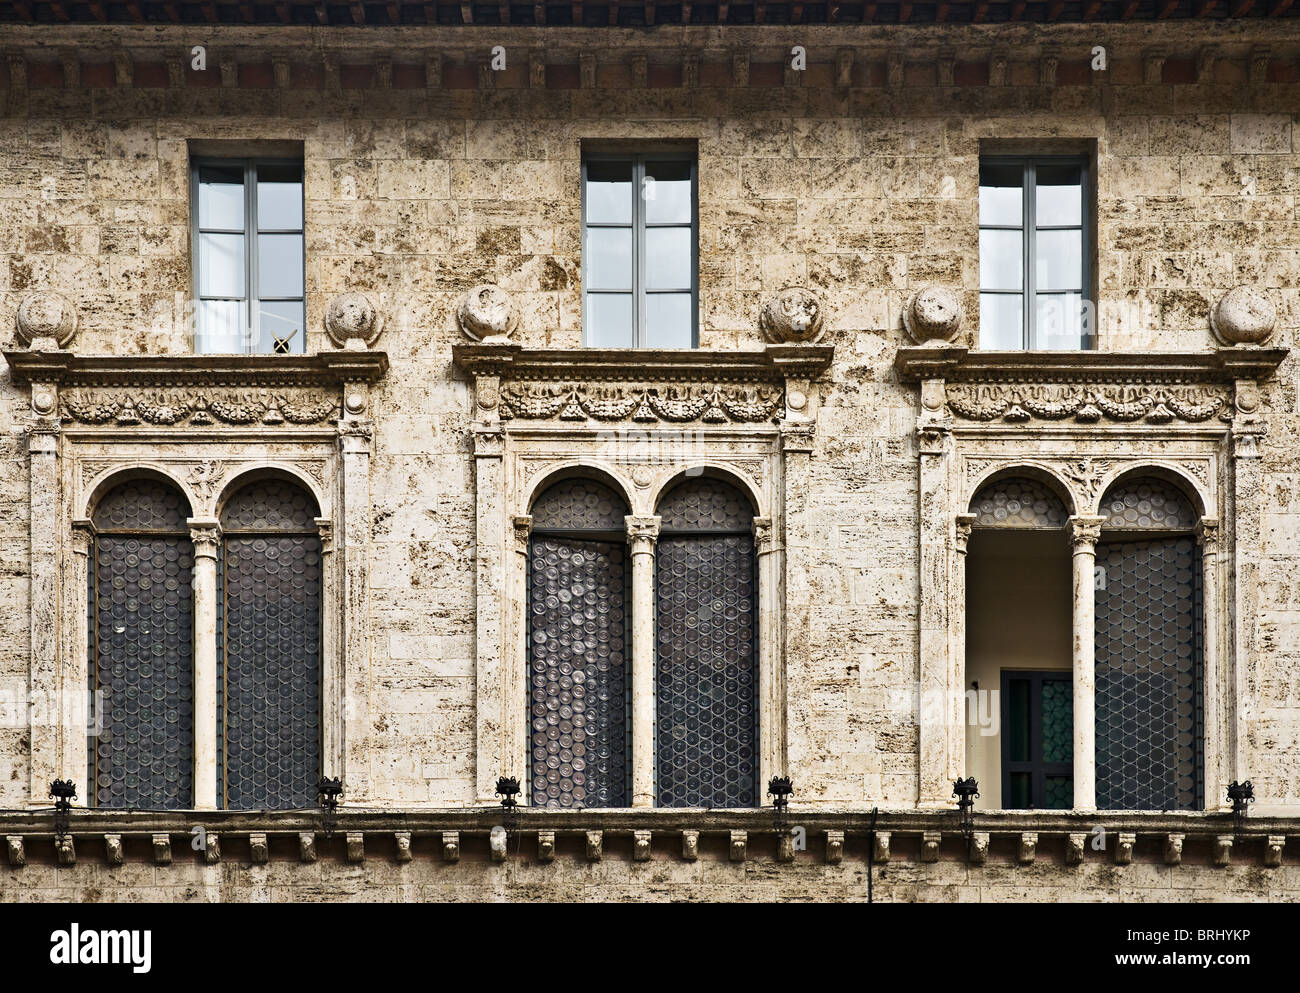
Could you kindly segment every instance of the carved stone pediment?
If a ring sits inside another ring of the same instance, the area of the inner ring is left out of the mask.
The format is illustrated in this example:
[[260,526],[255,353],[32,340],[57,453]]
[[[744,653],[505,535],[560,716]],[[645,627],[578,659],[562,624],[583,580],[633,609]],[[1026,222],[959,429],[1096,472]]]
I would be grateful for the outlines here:
[[384,352],[327,353],[305,356],[116,356],[4,352],[16,383],[32,385],[34,411],[40,415],[55,414],[65,424],[114,427],[310,426],[336,423],[345,407],[352,414],[357,401],[346,386],[375,382],[389,367]]
[[794,413],[806,417],[811,400],[808,382],[826,370],[834,353],[832,347],[771,345],[754,351],[546,349],[527,349],[514,345],[455,346],[452,354],[457,365],[475,378],[477,405],[482,416],[525,421],[741,424],[777,423]]
[[1271,374],[1285,357],[1288,350],[1238,347],[1192,352],[1014,352],[974,351],[958,346],[901,347],[894,365],[901,381],[926,383],[921,404],[931,416],[948,415],[955,422],[1025,424],[1036,422],[1190,424],[1218,421],[1231,422],[1237,413],[1252,413],[1257,400],[1252,383]]

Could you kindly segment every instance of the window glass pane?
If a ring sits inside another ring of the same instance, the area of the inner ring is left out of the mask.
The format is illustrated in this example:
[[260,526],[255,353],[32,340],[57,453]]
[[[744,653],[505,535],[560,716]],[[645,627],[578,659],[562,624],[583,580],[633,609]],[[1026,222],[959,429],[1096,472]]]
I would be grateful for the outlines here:
[[301,297],[303,293],[303,247],[301,235],[277,235],[258,235],[258,294],[265,297]]
[[980,284],[982,289],[995,289],[1018,290],[1022,288],[1023,278],[1022,251],[1022,235],[1019,231],[981,230],[979,234],[980,244]]
[[243,297],[246,291],[245,284],[244,236],[236,234],[214,234],[204,233],[199,235],[199,296]]
[[287,165],[259,165],[257,171],[257,219],[259,230],[301,230],[303,225],[302,166],[296,163]]
[[980,347],[984,349],[1024,349],[1023,328],[1022,296],[1014,294],[981,294],[980,305]]
[[692,228],[651,228],[646,230],[646,251],[645,268],[647,289],[690,289],[692,281]]
[[1051,350],[1079,349],[1088,330],[1085,321],[1086,314],[1081,294],[1038,294],[1037,299],[1034,342],[1036,348]]
[[1026,772],[1019,772],[1010,774],[1008,796],[1003,796],[1002,809],[1030,809],[1032,805],[1031,774]]
[[203,166],[199,168],[199,182],[198,227],[205,229],[245,230],[245,215],[243,170],[240,166],[218,167]]
[[589,289],[612,289],[631,290],[633,285],[633,267],[632,260],[633,228],[589,228],[586,233],[587,284]]
[[1035,280],[1037,290],[1080,290],[1082,282],[1082,233],[1078,230],[1037,231],[1035,242],[1036,261]]
[[1020,164],[994,165],[985,164],[980,167],[979,211],[979,224],[984,225],[1022,225],[1023,201],[1023,168]]
[[1029,729],[1030,713],[1029,681],[1024,679],[1008,679],[1008,758],[1012,761],[1026,761],[1030,759]]
[[1051,165],[1040,164],[1036,168],[1035,201],[1035,223],[1039,226],[1082,225],[1082,167],[1077,164]]
[[611,223],[630,224],[632,220],[632,182],[633,168],[631,162],[604,162],[592,161],[587,163],[586,206],[586,219],[588,223]]
[[590,347],[630,347],[634,346],[633,296],[629,294],[588,293],[586,305],[586,316],[587,326],[585,330],[586,344]]
[[690,223],[692,219],[691,163],[684,161],[670,162],[647,162],[645,170],[646,178],[642,189],[645,202],[645,215],[647,223]]
[[245,338],[243,326],[244,303],[240,301],[220,301],[204,300],[198,304],[198,332],[196,347],[198,351],[208,353],[235,353],[245,351]]
[[692,297],[690,293],[674,293],[670,294],[649,294],[646,298],[647,324],[645,342],[646,347],[659,348],[692,348],[693,331],[692,318]]
[[[259,305],[259,341],[255,350],[262,353],[303,353],[305,341],[303,311],[303,304],[299,302],[276,301],[270,302],[262,301]],[[277,341],[284,343],[277,346]]]

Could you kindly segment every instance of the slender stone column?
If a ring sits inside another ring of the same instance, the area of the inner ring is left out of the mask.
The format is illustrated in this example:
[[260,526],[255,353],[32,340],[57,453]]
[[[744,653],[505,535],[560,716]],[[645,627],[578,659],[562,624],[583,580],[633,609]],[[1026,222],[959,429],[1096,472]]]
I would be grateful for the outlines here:
[[47,806],[50,782],[72,772],[63,768],[60,727],[62,705],[59,678],[58,642],[59,542],[55,540],[60,503],[59,458],[60,425],[57,416],[36,418],[28,434],[30,521],[30,674],[29,678],[30,750],[30,803],[40,806]]
[[952,458],[951,425],[926,407],[929,383],[922,399],[927,411],[917,421],[917,434],[919,455],[918,540],[917,552],[919,621],[918,712],[919,764],[918,807],[939,808],[950,806],[953,780],[960,774],[960,765],[953,767],[963,726],[960,716],[961,685],[954,680],[950,627],[951,571],[950,491],[949,478]]
[[[949,765],[955,764],[959,775],[965,775],[967,739],[966,730],[970,724],[971,716],[965,707],[966,669],[966,572],[968,544],[976,515],[967,513],[955,514],[954,547],[954,560],[950,583],[950,637],[949,641],[950,681],[955,699],[956,717],[956,733],[950,736],[952,752]],[[982,806],[977,799],[976,806]]]
[[370,787],[366,746],[369,721],[371,647],[369,625],[369,550],[371,521],[370,466],[373,425],[368,419],[345,419],[338,424],[338,440],[341,466],[341,503],[335,535],[336,545],[341,546],[343,558],[343,688],[345,696],[343,739],[344,767],[333,773],[345,779],[348,802],[363,803],[369,798]]
[[65,616],[75,619],[63,627],[63,642],[66,660],[61,691],[64,735],[62,750],[64,771],[79,784],[86,782],[87,794],[84,799],[87,804],[94,802],[89,795],[89,769],[88,736],[98,731],[91,725],[91,718],[102,716],[89,695],[89,624],[76,620],[82,618],[93,568],[94,528],[89,518],[72,520],[72,554],[63,592]]
[[1105,517],[1086,515],[1070,517],[1070,538],[1073,550],[1073,770],[1074,810],[1084,812],[1096,811],[1095,684],[1095,574],[1096,546]]
[[629,516],[625,518],[632,561],[632,803],[638,807],[654,806],[654,727],[656,703],[654,663],[655,655],[655,615],[654,582],[655,550],[661,519],[657,516]]
[[343,658],[340,642],[341,617],[343,610],[338,558],[334,553],[334,528],[331,518],[320,517],[313,519],[318,529],[322,557],[321,580],[321,601],[325,608],[322,614],[322,656],[321,683],[323,707],[322,718],[322,767],[332,776],[345,765],[343,751],[344,736],[345,700],[343,689]]
[[759,784],[766,784],[772,777],[786,773],[786,733],[784,709],[781,705],[785,698],[784,669],[781,665],[779,634],[778,598],[780,587],[779,546],[770,517],[755,517],[752,523],[757,560],[756,591],[758,599],[758,665],[759,669],[758,714],[760,744],[759,763]]
[[1233,525],[1229,558],[1233,577],[1232,616],[1234,658],[1232,679],[1226,683],[1233,696],[1225,705],[1231,717],[1231,740],[1225,743],[1230,765],[1227,777],[1240,781],[1250,778],[1251,772],[1246,765],[1247,727],[1257,716],[1257,670],[1259,631],[1259,567],[1261,556],[1263,474],[1261,466],[1260,444],[1265,434],[1265,426],[1255,412],[1258,408],[1258,392],[1253,382],[1237,382],[1237,415],[1234,420],[1232,437],[1233,495]]
[[217,595],[216,559],[220,537],[219,521],[193,518],[188,521],[194,552],[193,580],[194,616],[194,688],[193,693],[195,737],[194,746],[194,808],[204,810],[217,809],[217,689],[218,663],[216,647]]
[[476,520],[475,594],[476,610],[475,672],[476,684],[476,790],[478,803],[496,803],[495,784],[499,776],[516,776],[523,783],[525,777],[517,764],[523,757],[512,755],[507,741],[508,709],[511,705],[507,689],[510,683],[502,642],[506,595],[504,565],[507,530],[504,462],[505,435],[499,421],[474,425],[475,506]]
[[1203,640],[1202,682],[1204,695],[1202,747],[1205,751],[1205,806],[1207,810],[1227,808],[1226,791],[1230,771],[1225,760],[1222,737],[1225,727],[1221,686],[1224,675],[1219,672],[1219,643],[1220,639],[1219,606],[1220,591],[1218,562],[1219,522],[1217,518],[1205,517],[1197,525],[1197,540],[1202,550],[1202,584]]

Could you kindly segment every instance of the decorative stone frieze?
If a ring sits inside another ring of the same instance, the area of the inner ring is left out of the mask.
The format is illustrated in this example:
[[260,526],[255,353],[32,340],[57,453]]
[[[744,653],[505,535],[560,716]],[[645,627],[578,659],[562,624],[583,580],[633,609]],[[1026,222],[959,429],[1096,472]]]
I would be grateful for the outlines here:
[[903,311],[903,321],[906,331],[918,345],[933,342],[951,342],[960,331],[964,317],[964,309],[959,292],[948,287],[929,285],[916,292],[907,302]]
[[43,291],[26,295],[20,303],[16,315],[16,336],[18,343],[35,351],[51,351],[57,348],[66,348],[71,342],[76,330],[76,312],[74,306],[63,296],[55,292]]
[[289,429],[337,423],[341,416],[346,384],[374,382],[386,373],[389,361],[383,352],[337,352],[305,356],[122,356],[5,352],[15,382],[32,385],[34,403],[40,402],[65,423],[116,430],[135,428],[213,428],[251,426]]
[[778,343],[810,343],[818,341],[822,336],[824,328],[824,307],[817,295],[804,287],[792,286],[783,289],[765,303],[760,314],[759,326],[770,341]]
[[1277,318],[1276,308],[1266,291],[1247,286],[1238,286],[1226,293],[1211,310],[1210,323],[1215,336],[1222,344],[1230,346],[1242,345],[1257,346],[1266,342],[1273,333]]
[[376,342],[382,331],[382,321],[374,305],[363,293],[350,292],[333,297],[327,305],[325,317],[325,329],[332,341],[341,348],[352,350],[362,350],[371,346]]
[[509,294],[498,286],[484,284],[473,287],[465,294],[457,311],[458,325],[465,335],[477,342],[505,342],[516,328],[519,320],[519,314]]

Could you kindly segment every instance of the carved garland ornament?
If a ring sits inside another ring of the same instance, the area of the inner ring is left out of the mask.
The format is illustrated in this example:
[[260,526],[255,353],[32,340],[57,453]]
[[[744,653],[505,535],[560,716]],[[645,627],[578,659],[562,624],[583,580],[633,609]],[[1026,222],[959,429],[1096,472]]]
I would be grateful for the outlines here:
[[652,387],[612,385],[508,383],[501,390],[501,418],[580,420],[620,421],[653,422],[661,420],[681,423],[699,420],[709,423],[755,423],[775,420],[782,407],[783,389],[774,385],[739,386],[721,385]]
[[229,424],[314,424],[338,421],[338,401],[329,397],[308,397],[296,402],[284,393],[252,392],[201,393],[179,390],[161,390],[156,392],[110,395],[65,394],[61,398],[61,414],[64,421],[95,425],[114,423],[121,425],[145,424],[169,426],[186,422],[192,425]]
[[1167,423],[1176,419],[1192,422],[1203,422],[1217,415],[1226,420],[1232,416],[1226,392],[1202,387],[1180,386],[1081,386],[1050,384],[1025,385],[954,384],[947,389],[947,405],[956,416],[969,420],[1023,422],[1036,418],[1047,420],[1061,420],[1071,417],[1081,423],[1094,423],[1104,418],[1122,422],[1145,420],[1152,423]]

